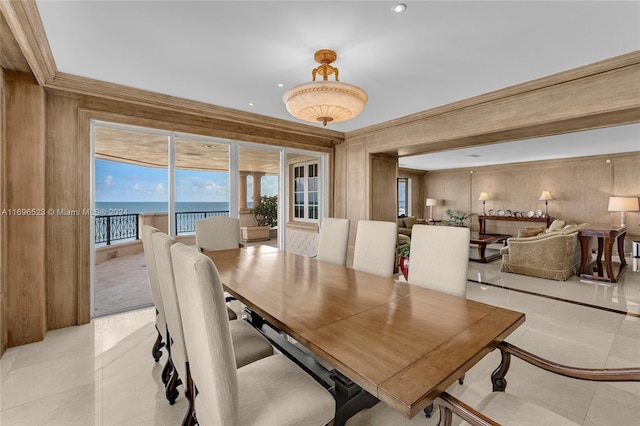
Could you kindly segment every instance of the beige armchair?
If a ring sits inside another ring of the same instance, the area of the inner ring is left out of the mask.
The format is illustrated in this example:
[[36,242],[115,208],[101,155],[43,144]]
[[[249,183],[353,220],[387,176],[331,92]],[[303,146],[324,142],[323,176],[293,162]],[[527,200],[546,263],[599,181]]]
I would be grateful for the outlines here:
[[406,235],[410,237],[412,232],[413,225],[418,224],[426,224],[426,220],[422,219],[418,219],[412,216],[402,217],[397,219],[398,230],[398,234]]
[[[509,272],[549,279],[560,280],[564,281],[578,272],[580,265],[580,256],[581,250],[578,238],[579,225],[568,225],[555,230],[551,227],[534,236],[526,236],[507,239],[507,246],[501,249],[503,263],[501,267],[501,272]],[[527,235],[527,232],[520,232],[519,235]]]

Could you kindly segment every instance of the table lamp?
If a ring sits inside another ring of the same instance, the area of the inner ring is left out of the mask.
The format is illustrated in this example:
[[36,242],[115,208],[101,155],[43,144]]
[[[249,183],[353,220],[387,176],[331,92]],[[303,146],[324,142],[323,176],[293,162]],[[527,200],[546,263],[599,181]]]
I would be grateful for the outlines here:
[[621,212],[621,225],[625,227],[625,211],[639,211],[640,209],[638,197],[609,197],[608,211],[616,212],[617,211]]
[[434,205],[438,205],[438,203],[436,199],[428,198],[426,200],[426,206],[430,207],[429,208],[429,216],[428,220],[431,221],[435,220],[434,219],[432,213],[432,208]]
[[541,201],[545,201],[545,217],[548,217],[548,200],[553,200],[553,199],[549,191],[545,190],[543,190],[541,195],[539,199]]
[[486,215],[485,208],[485,204],[488,199],[489,201],[489,197],[487,193],[486,192],[482,192],[478,200],[483,202],[483,211],[482,216]]

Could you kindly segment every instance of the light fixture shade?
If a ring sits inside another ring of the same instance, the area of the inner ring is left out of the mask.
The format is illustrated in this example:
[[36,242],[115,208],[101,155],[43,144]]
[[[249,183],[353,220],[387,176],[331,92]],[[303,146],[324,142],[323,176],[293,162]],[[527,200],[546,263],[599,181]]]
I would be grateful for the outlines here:
[[487,192],[482,192],[478,200],[481,201],[486,201],[490,199]]
[[552,196],[551,196],[550,192],[545,190],[546,191],[542,191],[542,193],[539,199],[541,201],[553,200]]
[[[321,65],[312,70],[312,82],[297,85],[286,92],[283,96],[283,100],[289,113],[295,117],[308,122],[321,122],[325,127],[328,122],[341,122],[355,117],[361,113],[368,99],[367,93],[359,87],[338,81],[339,70],[331,65],[337,58],[337,53],[329,49],[321,49],[314,53],[314,60]],[[334,75],[335,81],[327,80],[330,75]],[[315,81],[318,75],[322,76],[322,81]]]
[[638,197],[609,197],[608,211],[618,211],[622,212],[629,211],[639,211],[640,207]]
[[426,200],[426,206],[433,206],[438,205],[438,203],[436,199],[428,198]]
[[282,96],[289,114],[302,120],[315,123],[340,122],[354,118],[362,112],[368,99],[367,93],[357,86],[337,81],[316,81],[298,85],[290,89]]

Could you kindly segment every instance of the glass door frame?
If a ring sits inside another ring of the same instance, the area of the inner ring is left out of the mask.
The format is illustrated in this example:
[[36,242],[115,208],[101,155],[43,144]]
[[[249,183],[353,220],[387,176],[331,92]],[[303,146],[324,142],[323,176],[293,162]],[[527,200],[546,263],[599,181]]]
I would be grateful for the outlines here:
[[[229,216],[238,218],[239,216],[239,148],[248,147],[255,149],[264,149],[279,152],[278,205],[278,225],[277,230],[279,250],[286,250],[286,216],[288,209],[287,166],[286,162],[287,154],[296,154],[317,157],[319,162],[319,214],[318,225],[321,225],[322,218],[328,214],[329,196],[327,189],[328,167],[329,153],[301,149],[284,147],[180,132],[175,132],[153,128],[91,119],[90,124],[90,144],[91,150],[90,173],[90,202],[93,209],[95,205],[96,190],[95,183],[95,129],[99,127],[134,132],[167,136],[168,156],[167,172],[168,176],[168,214],[169,234],[175,236],[176,232],[175,215],[175,181],[176,139],[186,139],[205,142],[229,145]],[[94,318],[95,300],[95,220],[90,220],[90,227],[90,279],[90,306],[91,318]]]

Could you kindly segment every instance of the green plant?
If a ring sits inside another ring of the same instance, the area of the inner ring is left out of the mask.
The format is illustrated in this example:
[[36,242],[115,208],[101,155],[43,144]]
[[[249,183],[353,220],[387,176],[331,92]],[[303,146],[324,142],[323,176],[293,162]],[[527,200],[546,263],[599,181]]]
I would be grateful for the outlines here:
[[458,210],[454,211],[448,208],[445,213],[449,216],[449,224],[458,226],[462,226],[467,219],[475,215],[475,213],[466,213]]
[[260,202],[257,206],[253,207],[249,210],[251,214],[255,217],[258,226],[267,226],[272,228],[277,226],[277,196],[275,195],[273,196],[262,196]]
[[410,255],[411,240],[407,239],[406,241],[398,245],[396,249],[398,255],[400,256],[409,257]]

